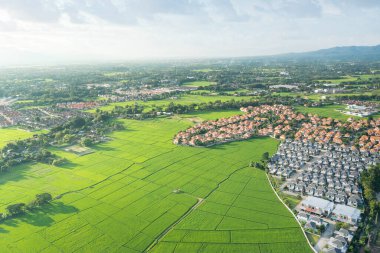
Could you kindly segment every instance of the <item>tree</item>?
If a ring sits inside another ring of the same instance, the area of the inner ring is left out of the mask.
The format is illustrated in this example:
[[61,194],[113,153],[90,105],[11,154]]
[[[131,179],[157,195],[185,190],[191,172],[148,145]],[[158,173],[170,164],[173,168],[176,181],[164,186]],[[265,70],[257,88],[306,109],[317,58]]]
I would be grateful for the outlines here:
[[91,138],[89,138],[85,137],[81,139],[81,145],[85,147],[91,146],[93,143],[93,142]]
[[320,225],[322,226],[319,226],[318,230],[321,235],[325,230],[326,229],[324,224]]
[[262,161],[268,161],[269,159],[269,153],[268,152],[264,152],[262,155]]
[[16,204],[9,205],[6,207],[6,211],[11,215],[15,215],[23,213],[25,210],[25,205],[26,207],[25,203],[18,203]]
[[79,128],[83,127],[86,123],[86,120],[84,118],[80,117],[76,117],[71,123],[71,126],[74,128]]
[[36,197],[36,204],[39,205],[45,204],[51,201],[52,199],[52,195],[49,193],[40,193],[42,194],[37,194]]

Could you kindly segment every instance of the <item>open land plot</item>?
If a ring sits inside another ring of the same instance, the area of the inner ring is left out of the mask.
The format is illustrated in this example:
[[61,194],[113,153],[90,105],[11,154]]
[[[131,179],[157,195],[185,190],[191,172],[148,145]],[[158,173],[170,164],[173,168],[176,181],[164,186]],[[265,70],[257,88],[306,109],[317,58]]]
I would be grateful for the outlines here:
[[[229,250],[253,252],[261,249],[264,252],[282,252],[284,247],[291,249],[295,252],[309,252],[306,240],[300,236],[301,231],[292,216],[282,205],[271,190],[263,172],[253,168],[246,168],[249,161],[259,161],[263,152],[274,153],[278,142],[270,138],[259,138],[207,148],[180,147],[172,144],[173,135],[192,124],[188,119],[156,119],[143,121],[125,120],[126,130],[112,133],[111,141],[93,147],[94,153],[79,157],[54,147],[50,150],[70,162],[60,167],[36,163],[23,165],[1,176],[0,185],[0,212],[11,203],[26,202],[31,201],[36,193],[47,192],[61,197],[40,210],[0,223],[0,252],[142,252],[167,228],[177,221],[193,207],[201,197],[206,200],[173,229],[164,240],[174,236],[180,239],[160,243],[155,250],[171,252],[170,247],[175,247],[176,252],[194,252],[201,248],[205,252]],[[224,111],[210,114],[189,115],[189,117],[211,118],[228,116]],[[187,235],[177,235],[177,230],[189,230],[194,231]],[[182,193],[175,194],[172,190],[180,188]],[[271,237],[280,239],[268,241]]]
[[81,156],[89,154],[94,152],[93,150],[87,147],[85,147],[77,145],[72,145],[74,146],[71,146],[64,148],[65,151],[74,153],[75,154]]
[[345,121],[349,118],[358,118],[358,117],[347,115],[338,111],[339,110],[343,110],[347,106],[341,105],[329,105],[331,106],[315,107],[308,107],[298,106],[297,105],[296,110],[303,113],[310,113],[319,115],[325,117],[330,117],[336,119]]

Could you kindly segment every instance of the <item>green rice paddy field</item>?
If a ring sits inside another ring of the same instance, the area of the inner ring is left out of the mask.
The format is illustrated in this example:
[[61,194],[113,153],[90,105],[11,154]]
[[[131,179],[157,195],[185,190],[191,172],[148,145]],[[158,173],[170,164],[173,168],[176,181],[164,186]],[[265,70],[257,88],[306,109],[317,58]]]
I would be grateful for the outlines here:
[[[0,176],[0,213],[9,204],[31,201],[36,193],[47,192],[60,197],[40,210],[0,223],[0,252],[143,252],[147,250],[157,252],[311,252],[301,230],[290,212],[282,205],[271,189],[264,172],[247,166],[250,160],[258,161],[264,151],[274,153],[278,144],[276,140],[269,138],[258,138],[242,142],[236,142],[209,148],[178,147],[172,144],[172,138],[179,130],[184,129],[193,124],[188,118],[197,117],[204,119],[219,118],[231,114],[231,111],[206,114],[190,115],[186,118],[160,119],[143,121],[125,120],[126,130],[111,134],[112,141],[93,147],[94,153],[80,157],[57,148],[51,150],[70,161],[62,167],[57,167],[38,163],[21,166]],[[181,189],[181,193],[172,193],[177,188]]]
[[[160,100],[142,101],[131,101],[111,103],[107,105],[98,108],[104,111],[111,111],[116,106],[121,106],[132,105],[136,103],[146,106],[146,110],[149,110],[151,105],[163,106],[164,108],[171,102],[176,104],[187,105],[194,103],[203,103],[214,102],[218,100],[223,102],[228,101],[233,99],[237,101],[245,100],[248,101],[252,97],[240,97],[228,96],[212,95],[208,96],[196,95],[184,95],[175,99],[164,99]],[[93,112],[97,109],[91,109],[93,110],[88,110],[88,112]]]

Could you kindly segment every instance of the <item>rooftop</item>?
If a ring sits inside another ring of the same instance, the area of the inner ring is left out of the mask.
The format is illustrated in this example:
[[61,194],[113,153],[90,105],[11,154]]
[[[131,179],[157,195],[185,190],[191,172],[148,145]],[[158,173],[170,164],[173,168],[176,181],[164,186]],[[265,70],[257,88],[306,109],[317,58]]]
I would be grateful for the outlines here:
[[309,196],[304,200],[302,202],[303,205],[311,206],[326,210],[332,210],[334,206],[334,204],[333,203],[329,201],[324,199],[311,196]]
[[333,212],[336,214],[341,215],[343,215],[348,217],[357,219],[360,217],[361,213],[359,209],[352,207],[344,205],[338,204],[337,204]]

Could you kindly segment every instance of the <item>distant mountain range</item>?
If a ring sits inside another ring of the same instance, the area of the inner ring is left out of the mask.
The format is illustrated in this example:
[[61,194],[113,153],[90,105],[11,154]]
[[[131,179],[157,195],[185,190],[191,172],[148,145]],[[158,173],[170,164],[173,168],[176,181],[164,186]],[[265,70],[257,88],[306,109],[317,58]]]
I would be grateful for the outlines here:
[[314,51],[299,53],[290,53],[272,56],[269,56],[280,59],[293,60],[339,60],[363,60],[380,61],[380,44],[375,46],[351,46],[337,47],[325,49]]

